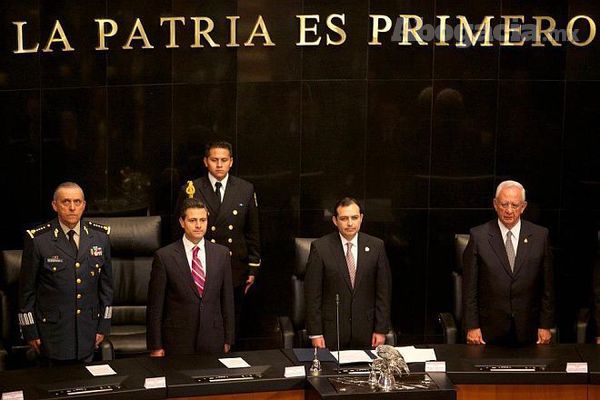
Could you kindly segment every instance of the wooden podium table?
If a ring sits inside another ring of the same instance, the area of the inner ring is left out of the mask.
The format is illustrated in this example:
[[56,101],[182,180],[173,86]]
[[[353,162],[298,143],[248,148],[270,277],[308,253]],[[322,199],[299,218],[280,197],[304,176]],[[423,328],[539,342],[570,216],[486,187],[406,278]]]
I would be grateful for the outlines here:
[[[566,362],[581,362],[582,359],[576,345],[554,345],[511,348],[489,346],[459,345],[434,345],[438,359],[447,361],[447,375],[456,387],[458,400],[516,400],[520,399],[569,400],[584,400],[588,398],[588,374],[566,373]],[[532,369],[532,372],[518,371]]]

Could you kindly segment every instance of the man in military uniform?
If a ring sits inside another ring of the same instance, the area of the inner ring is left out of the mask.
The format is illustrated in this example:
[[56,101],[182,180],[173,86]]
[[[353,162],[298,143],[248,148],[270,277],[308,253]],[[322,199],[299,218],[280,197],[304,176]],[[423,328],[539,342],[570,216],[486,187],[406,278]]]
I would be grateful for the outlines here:
[[109,239],[110,227],[81,219],[86,205],[82,188],[74,182],[64,182],[55,189],[52,205],[57,214],[57,218],[35,229],[27,231],[20,275],[19,311],[18,318],[24,338],[36,352],[53,362],[74,361],[90,362],[94,351],[109,332],[112,311],[113,285]]
[[[193,181],[189,181],[183,186],[178,198],[175,215],[179,215],[180,208],[184,198],[188,197],[199,199],[207,206],[209,214],[208,229],[205,237],[211,242],[224,245],[230,249],[232,258],[232,279],[234,287],[236,322],[239,322],[243,298],[253,284],[261,262],[260,255],[259,224],[258,207],[253,185],[249,182],[228,174],[233,164],[232,147],[230,143],[222,141],[207,144],[205,150],[204,163],[208,170],[208,174]],[[182,237],[179,232],[176,237]]]

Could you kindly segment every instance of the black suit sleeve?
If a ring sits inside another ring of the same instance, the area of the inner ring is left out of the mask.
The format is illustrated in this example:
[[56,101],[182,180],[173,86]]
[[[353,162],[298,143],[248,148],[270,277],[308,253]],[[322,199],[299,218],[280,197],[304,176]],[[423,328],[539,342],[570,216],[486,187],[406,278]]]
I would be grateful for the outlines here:
[[555,326],[554,316],[555,310],[555,305],[553,260],[552,254],[550,248],[548,231],[545,229],[544,242],[544,251],[542,263],[543,273],[543,286],[540,317],[540,328],[550,329]]
[[306,269],[304,281],[306,319],[307,331],[310,336],[322,335],[323,331],[321,315],[323,283],[324,264],[314,243],[312,243]]
[[222,282],[221,292],[221,303],[225,336],[225,344],[233,345],[235,336],[235,323],[234,304],[234,300],[232,280],[231,258],[227,251],[225,254],[225,262],[223,266],[224,270],[224,278]]
[[99,301],[102,312],[98,327],[98,333],[106,335],[110,333],[111,320],[112,314],[113,290],[113,279],[110,244],[106,236],[106,242],[107,244],[104,248],[104,262],[100,275],[98,290]]
[[478,274],[479,270],[476,240],[471,229],[469,241],[463,254],[463,296],[462,300],[463,304],[464,330],[479,328],[478,284]]
[[147,314],[147,347],[149,351],[163,349],[162,336],[162,323],[163,311],[165,300],[167,281],[167,276],[165,268],[159,254],[155,254],[152,266],[151,274],[148,291]]
[[375,325],[374,329],[376,333],[387,334],[391,327],[390,313],[391,295],[391,274],[388,260],[383,243],[382,243],[377,262],[377,268],[375,312]]

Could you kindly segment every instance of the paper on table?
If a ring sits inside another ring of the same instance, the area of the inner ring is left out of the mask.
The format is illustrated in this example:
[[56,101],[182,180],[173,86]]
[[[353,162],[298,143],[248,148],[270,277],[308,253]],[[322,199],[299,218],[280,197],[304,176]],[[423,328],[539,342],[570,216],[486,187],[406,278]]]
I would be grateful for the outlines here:
[[401,347],[395,347],[401,354],[404,358],[407,363],[420,362],[433,361],[437,360],[436,355],[434,349],[430,348],[422,349],[417,349],[413,346],[405,346]]
[[243,358],[239,357],[235,357],[231,358],[221,358],[218,360],[228,368],[239,368],[250,367],[250,366]]
[[14,391],[12,392],[6,392],[2,393],[1,399],[4,400],[23,400],[24,398],[24,396],[23,391]]
[[[395,347],[395,349],[399,351],[407,363],[433,361],[437,360],[437,358],[434,349],[430,348],[424,349],[417,349],[413,346],[403,346],[401,347]],[[371,350],[373,355],[377,356],[376,350]]]
[[118,374],[107,364],[102,364],[104,365],[98,365],[86,366],[86,369],[94,376],[99,376],[114,375]]
[[[340,364],[358,363],[362,363],[366,362],[368,363],[372,362],[372,358],[363,350],[344,350],[339,352],[340,354]],[[331,353],[336,360],[338,356],[338,351],[331,351]]]
[[163,376],[159,377],[155,377],[145,378],[144,387],[145,389],[164,388],[166,387],[166,378]]
[[288,378],[291,377],[302,377],[306,376],[304,366],[293,366],[289,367],[285,367],[284,377]]

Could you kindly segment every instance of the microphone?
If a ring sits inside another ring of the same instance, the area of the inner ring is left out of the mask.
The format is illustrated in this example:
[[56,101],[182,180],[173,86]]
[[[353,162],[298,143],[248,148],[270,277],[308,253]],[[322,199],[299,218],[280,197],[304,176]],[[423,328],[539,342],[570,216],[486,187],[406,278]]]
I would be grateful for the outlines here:
[[340,340],[339,313],[339,294],[336,294],[336,325],[337,347],[337,372],[339,375],[340,371]]

